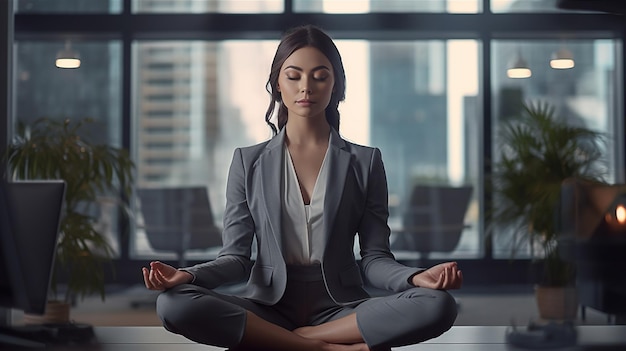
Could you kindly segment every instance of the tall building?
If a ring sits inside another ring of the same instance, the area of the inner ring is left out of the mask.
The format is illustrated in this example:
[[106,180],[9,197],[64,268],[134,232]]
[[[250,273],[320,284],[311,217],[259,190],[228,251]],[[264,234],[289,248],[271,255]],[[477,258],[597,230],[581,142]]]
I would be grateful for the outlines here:
[[187,179],[187,167],[176,167],[177,164],[184,164],[191,158],[211,149],[204,144],[211,143],[218,133],[216,44],[201,42],[143,42],[137,45],[136,58],[137,66],[136,95],[137,113],[136,120],[138,137],[136,146],[138,177],[138,185],[143,186],[170,180],[175,175],[181,179]]
[[[210,144],[218,133],[217,102],[217,71],[216,48],[215,43],[191,41],[172,42],[162,41],[158,42],[142,41],[136,45],[135,58],[136,62],[135,101],[137,141],[136,145],[138,186],[145,186],[167,182],[183,182],[191,177],[189,167],[184,167],[192,158],[212,149],[204,144]],[[142,1],[136,3],[136,12],[204,12],[217,10],[217,4],[212,2],[189,0],[178,1]]]
[[440,41],[422,42],[370,43],[371,107],[371,143],[382,149],[389,185],[389,194],[402,200],[417,179],[434,181],[447,182],[447,119],[444,69],[437,70],[435,62],[445,62],[445,49]]

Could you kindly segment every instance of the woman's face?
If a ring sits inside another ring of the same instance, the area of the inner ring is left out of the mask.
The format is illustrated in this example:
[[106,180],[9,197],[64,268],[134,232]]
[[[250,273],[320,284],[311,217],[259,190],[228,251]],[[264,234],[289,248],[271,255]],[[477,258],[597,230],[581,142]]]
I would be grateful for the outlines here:
[[285,61],[281,67],[278,82],[278,90],[281,94],[282,100],[288,111],[288,119],[292,116],[298,116],[308,118],[316,118],[320,117],[325,121],[325,110],[330,101],[334,86],[334,79],[333,68],[327,57],[317,49],[312,47],[304,47],[293,52]]

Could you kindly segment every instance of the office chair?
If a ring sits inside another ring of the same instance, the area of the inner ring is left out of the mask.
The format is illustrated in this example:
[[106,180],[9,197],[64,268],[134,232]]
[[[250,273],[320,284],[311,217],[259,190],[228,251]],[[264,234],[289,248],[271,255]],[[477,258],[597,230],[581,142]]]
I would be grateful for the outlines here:
[[452,187],[446,186],[416,185],[413,189],[409,199],[407,208],[403,217],[403,229],[395,231],[399,236],[391,247],[395,249],[415,251],[420,254],[419,265],[423,267],[431,252],[453,252],[458,245],[463,231],[467,226],[464,222],[465,215],[469,206],[472,190],[471,186]]
[[215,224],[208,196],[208,190],[204,187],[177,187],[175,188],[146,188],[138,189],[138,195],[140,202],[141,213],[144,220],[144,227],[149,244],[156,251],[165,251],[174,252],[177,256],[179,267],[186,266],[185,253],[190,250],[208,249],[222,246],[221,231]]

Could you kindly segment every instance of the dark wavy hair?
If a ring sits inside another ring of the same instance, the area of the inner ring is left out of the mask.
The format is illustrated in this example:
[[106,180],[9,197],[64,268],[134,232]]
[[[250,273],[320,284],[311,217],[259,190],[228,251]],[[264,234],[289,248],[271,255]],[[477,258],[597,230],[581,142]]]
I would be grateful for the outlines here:
[[[340,54],[332,39],[321,29],[312,25],[304,25],[290,29],[284,34],[278,47],[272,63],[269,78],[265,88],[271,94],[271,100],[265,116],[265,121],[271,128],[275,136],[282,127],[287,123],[288,110],[282,102],[281,94],[278,90],[278,80],[281,68],[286,59],[294,52],[299,49],[305,47],[312,47],[317,49],[323,53],[331,63],[335,79],[335,83],[331,99],[325,110],[326,118],[330,126],[339,132],[340,115],[338,109],[339,102],[345,100],[345,90],[346,80],[344,68]],[[275,109],[277,102],[279,105],[277,126],[270,121]]]

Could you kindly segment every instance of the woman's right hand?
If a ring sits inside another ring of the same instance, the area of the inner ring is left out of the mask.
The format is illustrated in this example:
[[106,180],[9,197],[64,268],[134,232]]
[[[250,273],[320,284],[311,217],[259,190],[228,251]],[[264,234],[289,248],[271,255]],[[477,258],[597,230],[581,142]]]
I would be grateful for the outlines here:
[[171,266],[158,261],[152,261],[150,264],[150,269],[142,266],[142,270],[145,286],[150,290],[165,290],[181,284],[192,282],[193,277],[190,273],[179,270]]

